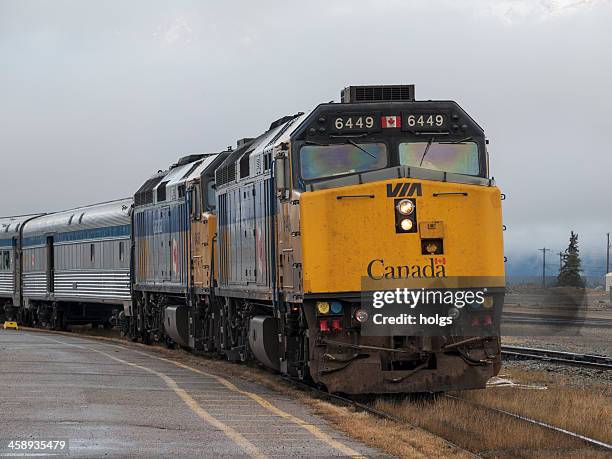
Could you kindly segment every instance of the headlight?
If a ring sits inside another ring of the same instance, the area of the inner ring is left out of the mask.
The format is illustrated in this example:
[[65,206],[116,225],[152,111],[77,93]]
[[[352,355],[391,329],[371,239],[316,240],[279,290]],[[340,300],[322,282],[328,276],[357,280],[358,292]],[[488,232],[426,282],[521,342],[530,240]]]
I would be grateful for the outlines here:
[[450,307],[448,311],[448,316],[455,320],[459,317],[460,313],[459,309],[458,309],[454,307]]
[[355,313],[354,316],[357,321],[361,323],[362,323],[366,322],[369,318],[369,316],[368,312],[362,309],[358,309]]
[[342,305],[340,302],[336,301],[333,301],[330,306],[332,315],[333,314],[341,314],[342,312]]
[[330,310],[330,306],[328,302],[317,302],[316,305],[318,313],[323,314],[328,314]]
[[494,300],[492,296],[485,296],[484,299],[483,304],[482,302],[483,307],[488,309],[492,308],[494,304]]
[[407,218],[400,220],[400,227],[405,231],[409,231],[413,228],[413,224],[414,225],[412,220],[408,218]]
[[407,199],[403,199],[397,203],[396,207],[399,212],[404,215],[408,215],[412,213],[414,210],[415,206],[413,202],[411,200]]

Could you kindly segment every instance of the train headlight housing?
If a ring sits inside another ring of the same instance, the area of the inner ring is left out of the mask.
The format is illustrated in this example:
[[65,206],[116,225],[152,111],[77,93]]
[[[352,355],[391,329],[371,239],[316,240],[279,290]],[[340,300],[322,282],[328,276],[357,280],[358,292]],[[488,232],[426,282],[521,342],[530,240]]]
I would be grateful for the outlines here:
[[414,202],[408,199],[403,199],[398,202],[396,206],[397,211],[403,215],[409,215],[414,212],[415,207]]
[[332,302],[331,301],[330,307],[331,313],[334,314],[341,314],[342,312],[342,305],[340,302],[336,301]]
[[328,314],[330,311],[330,304],[327,302],[317,302],[316,305],[317,310],[319,314]]
[[494,301],[493,296],[485,296],[482,304],[484,308],[489,309],[493,307],[494,305]]
[[413,221],[409,218],[405,218],[400,221],[400,225],[401,229],[407,232],[408,231],[412,230],[412,229],[414,225]]
[[355,311],[354,316],[357,321],[357,322],[362,323],[366,322],[369,318],[369,315],[367,311],[363,309],[359,309]]

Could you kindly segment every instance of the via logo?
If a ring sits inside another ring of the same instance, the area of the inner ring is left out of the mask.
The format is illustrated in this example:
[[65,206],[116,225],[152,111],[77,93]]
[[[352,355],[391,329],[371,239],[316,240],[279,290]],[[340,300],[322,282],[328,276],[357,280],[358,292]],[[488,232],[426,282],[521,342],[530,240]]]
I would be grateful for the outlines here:
[[422,196],[422,187],[420,183],[414,183],[406,182],[408,183],[387,184],[387,197],[401,197]]

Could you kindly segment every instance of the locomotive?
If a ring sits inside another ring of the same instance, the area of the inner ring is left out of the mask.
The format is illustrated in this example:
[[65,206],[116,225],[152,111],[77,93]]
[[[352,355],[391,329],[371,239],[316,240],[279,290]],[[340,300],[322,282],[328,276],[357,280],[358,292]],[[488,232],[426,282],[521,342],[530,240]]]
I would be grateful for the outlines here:
[[[197,352],[219,354],[232,361],[256,360],[281,374],[310,381],[331,391],[350,394],[424,392],[480,388],[500,370],[499,336],[469,337],[454,329],[438,336],[371,336],[362,332],[367,315],[362,308],[363,295],[372,281],[409,279],[430,287],[448,289],[451,282],[434,284],[433,280],[464,279],[462,287],[487,288],[486,307],[503,305],[504,281],[501,194],[489,174],[489,161],[484,130],[454,101],[416,101],[412,84],[393,86],[350,86],[341,91],[341,103],[321,103],[312,111],[279,118],[260,136],[238,140],[236,147],[214,153],[190,155],[148,179],[131,199],[114,203],[116,213],[105,221],[84,220],[87,227],[68,228],[81,218],[80,211],[36,217],[22,224],[11,243],[16,277],[24,276],[28,244],[34,242],[48,269],[33,298],[27,278],[13,286],[13,296],[4,296],[6,315],[18,315],[21,320],[57,325],[86,320],[91,313],[95,324],[110,318],[130,339],[179,345]],[[92,244],[106,243],[101,264],[91,265]],[[56,241],[78,245],[73,266]],[[476,319],[490,321],[489,311],[471,311]],[[48,260],[66,260],[61,270]],[[125,289],[126,272],[131,280],[129,295]],[[5,245],[0,226],[0,251]],[[0,269],[0,299],[3,284]]]

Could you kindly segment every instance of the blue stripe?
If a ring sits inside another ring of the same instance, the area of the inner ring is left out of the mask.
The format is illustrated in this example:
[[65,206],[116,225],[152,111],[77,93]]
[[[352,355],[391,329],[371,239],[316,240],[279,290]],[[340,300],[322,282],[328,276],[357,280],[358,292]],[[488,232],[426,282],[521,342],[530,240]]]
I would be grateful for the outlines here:
[[[170,234],[181,233],[186,231],[189,214],[187,210],[187,205],[183,202],[179,202],[172,204],[166,204],[136,212],[134,218],[134,229],[135,237],[139,238],[162,234]],[[160,214],[163,209],[164,215]]]
[[0,247],[10,247],[13,245],[12,240],[13,239],[1,239],[0,242]]
[[36,236],[38,237],[34,237],[24,238],[22,242],[22,247],[38,245],[44,245],[46,242],[46,237],[44,236]]
[[[118,226],[83,230],[54,234],[53,237],[54,243],[79,241],[80,240],[88,240],[115,237],[125,237],[130,236],[131,231],[130,224]],[[36,236],[36,237],[23,238],[23,247],[46,244],[47,236]]]

